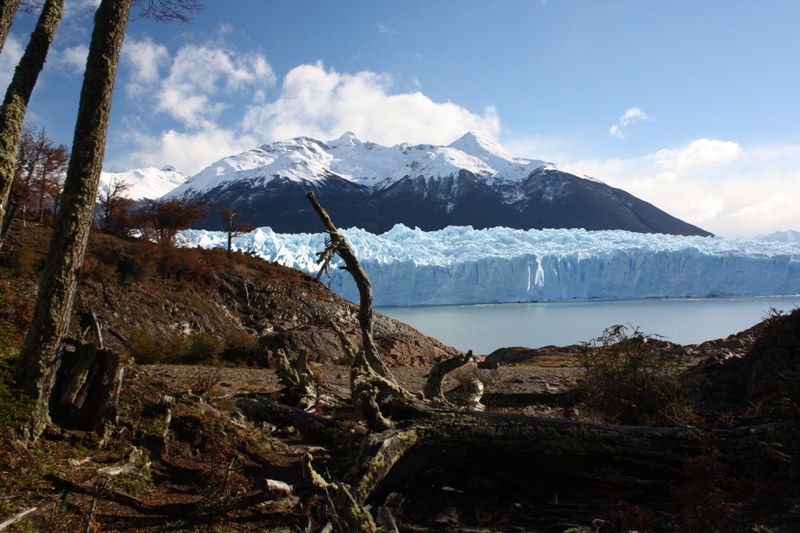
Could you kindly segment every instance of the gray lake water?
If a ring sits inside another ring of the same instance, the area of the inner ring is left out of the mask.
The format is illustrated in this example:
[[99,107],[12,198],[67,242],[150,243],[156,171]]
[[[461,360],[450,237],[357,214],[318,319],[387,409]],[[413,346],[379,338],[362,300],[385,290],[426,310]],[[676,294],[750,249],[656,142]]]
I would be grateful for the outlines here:
[[638,326],[643,333],[660,335],[666,340],[682,344],[693,344],[724,337],[751,327],[764,319],[771,308],[788,312],[800,305],[800,296],[704,299],[664,299],[497,304],[458,306],[394,307],[375,308],[378,312],[405,322],[422,332],[463,351],[472,350],[477,354],[487,354],[500,347],[523,346],[535,348],[548,345],[568,346],[600,336],[605,328],[618,324]]

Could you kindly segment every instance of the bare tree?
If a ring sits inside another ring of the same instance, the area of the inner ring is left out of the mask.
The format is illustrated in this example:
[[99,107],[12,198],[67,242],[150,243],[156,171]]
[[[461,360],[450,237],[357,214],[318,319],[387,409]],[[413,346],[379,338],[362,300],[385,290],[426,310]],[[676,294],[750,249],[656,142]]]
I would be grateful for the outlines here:
[[[65,145],[54,146],[51,141],[45,146],[42,153],[41,162],[36,183],[37,206],[39,214],[39,224],[43,225],[45,221],[45,215],[48,210],[48,203],[51,199],[60,195],[64,176],[68,167],[69,157],[69,151]],[[51,211],[54,216],[56,211],[55,205],[51,205]]]
[[238,212],[234,212],[231,207],[220,208],[218,211],[222,218],[224,224],[223,231],[225,231],[227,235],[227,251],[228,257],[232,257],[232,242],[233,238],[253,230],[253,226],[248,223],[236,220],[242,216],[242,214]]
[[1,53],[6,40],[14,17],[20,5],[20,0],[0,0],[0,51]]
[[46,0],[34,31],[7,90],[0,112],[0,218],[4,222],[7,217],[6,206],[14,177],[14,163],[29,101],[39,75],[44,65],[48,51],[62,17],[64,0]]
[[138,13],[136,18],[150,18],[159,21],[165,22],[175,20],[182,22],[187,22],[191,21],[193,17],[193,13],[202,11],[203,7],[199,1],[195,0],[149,0],[144,2],[142,7]]
[[[27,210],[34,195],[34,183],[36,174],[41,165],[43,154],[48,142],[44,129],[38,133],[32,128],[26,128],[19,142],[15,164],[14,178],[9,197],[9,204],[8,215],[3,225],[4,229],[4,237],[16,213],[22,210],[22,226],[26,228]],[[0,242],[0,247],[4,243]]]
[[99,199],[102,215],[102,226],[105,231],[118,235],[127,231],[129,225],[128,221],[128,211],[134,202],[127,194],[132,185],[124,180],[114,177],[112,179],[104,193],[100,195]]

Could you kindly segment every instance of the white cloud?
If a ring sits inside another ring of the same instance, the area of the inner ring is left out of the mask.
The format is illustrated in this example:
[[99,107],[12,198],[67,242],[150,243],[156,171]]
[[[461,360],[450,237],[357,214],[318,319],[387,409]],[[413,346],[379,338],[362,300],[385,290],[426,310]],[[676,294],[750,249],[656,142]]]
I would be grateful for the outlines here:
[[[225,99],[231,92],[252,89],[256,91],[275,84],[276,79],[273,70],[263,55],[257,53],[239,54],[222,46],[214,45],[186,45],[180,48],[174,57],[170,57],[166,48],[147,40],[132,42],[126,49],[126,59],[132,68],[131,80],[127,85],[128,95],[147,103],[154,102],[153,111],[165,113],[184,124],[187,128],[206,129],[212,126],[215,119],[226,106]],[[161,77],[162,70],[167,70],[166,75]]]
[[727,163],[736,160],[743,152],[742,148],[734,142],[706,139],[693,140],[688,146],[677,149],[665,149],[658,151],[655,155],[657,163],[667,169],[673,169],[679,171],[684,171],[694,167]]
[[142,40],[126,39],[123,46],[122,55],[123,61],[131,67],[130,81],[126,85],[126,91],[130,97],[140,97],[154,90],[160,79],[161,70],[171,64],[171,58],[166,46],[154,43],[151,39],[147,38]]
[[608,132],[621,139],[625,139],[625,134],[622,129],[622,128],[634,123],[646,121],[652,121],[653,119],[640,109],[635,107],[629,109],[618,119],[618,123],[611,126]]
[[391,34],[393,35],[398,33],[397,30],[389,28],[384,24],[382,22],[378,22],[376,25],[377,30],[381,33],[387,34]]
[[180,132],[173,130],[164,131],[157,137],[148,136],[138,131],[131,132],[129,136],[131,143],[141,148],[130,153],[119,166],[126,168],[137,168],[151,166],[160,167],[171,165],[190,177],[215,161],[227,156],[245,151],[257,145],[257,141],[250,136],[241,136],[229,129],[213,127],[191,132]]
[[284,139],[304,135],[326,140],[338,137],[346,131],[353,131],[361,138],[388,145],[404,142],[448,143],[470,130],[493,139],[500,133],[500,121],[493,106],[486,108],[481,116],[451,102],[437,103],[420,92],[392,94],[392,78],[388,75],[364,71],[353,74],[339,73],[332,69],[326,71],[321,62],[313,65],[301,65],[291,70],[284,79],[279,97],[272,102],[250,108],[243,121],[245,131],[251,132],[264,141]]
[[[251,94],[254,102],[262,102],[265,97],[264,89],[274,85],[276,79],[272,68],[263,55],[256,53],[239,54],[222,44],[184,45],[172,57],[166,47],[149,39],[137,40],[130,39],[126,42],[123,55],[128,71],[126,87],[127,96],[144,110],[143,115],[125,117],[124,141],[135,148],[126,153],[122,161],[115,161],[114,165],[157,166],[172,165],[190,175],[218,159],[253,147],[258,141],[233,127],[219,124],[219,115],[228,106],[226,102],[234,92]],[[169,116],[184,125],[182,132],[172,128],[156,133],[150,132],[160,114]]]
[[800,216],[796,206],[800,200],[800,145],[791,145],[745,148],[734,142],[709,139],[698,139],[683,147],[663,150],[637,158],[625,159],[561,160],[573,169],[625,190],[651,203],[673,215],[714,233],[730,238],[743,237],[748,238],[776,231],[800,228]]
[[89,50],[87,45],[80,44],[60,50],[51,50],[48,54],[48,58],[53,63],[64,70],[72,74],[82,75],[85,70],[87,58]]
[[15,69],[21,58],[24,52],[24,48],[18,39],[14,35],[9,34],[4,45],[0,58],[0,87],[5,95],[6,90],[12,79]]

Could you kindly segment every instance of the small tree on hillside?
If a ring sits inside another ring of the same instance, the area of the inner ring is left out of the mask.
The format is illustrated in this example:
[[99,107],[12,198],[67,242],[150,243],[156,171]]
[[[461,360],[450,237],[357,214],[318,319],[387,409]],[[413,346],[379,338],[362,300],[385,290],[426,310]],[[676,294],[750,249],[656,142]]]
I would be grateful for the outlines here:
[[135,202],[126,195],[133,185],[123,180],[116,178],[112,179],[104,193],[100,195],[99,199],[102,215],[102,228],[106,232],[121,236],[127,234],[131,226],[130,218],[128,212]]
[[49,141],[43,151],[35,186],[39,215],[39,222],[42,226],[45,222],[45,215],[49,210],[54,216],[57,210],[57,206],[69,161],[70,153],[65,145],[55,146]]
[[189,228],[195,222],[207,214],[206,202],[201,200],[196,202],[183,199],[171,199],[169,200],[156,200],[150,201],[148,208],[149,217],[156,240],[160,244],[169,246],[173,244],[177,232]]
[[232,241],[234,237],[237,237],[254,229],[252,225],[248,223],[236,220],[242,216],[240,212],[234,212],[231,207],[226,207],[218,210],[222,218],[223,224],[223,229],[227,235],[227,253],[230,258],[232,254]]

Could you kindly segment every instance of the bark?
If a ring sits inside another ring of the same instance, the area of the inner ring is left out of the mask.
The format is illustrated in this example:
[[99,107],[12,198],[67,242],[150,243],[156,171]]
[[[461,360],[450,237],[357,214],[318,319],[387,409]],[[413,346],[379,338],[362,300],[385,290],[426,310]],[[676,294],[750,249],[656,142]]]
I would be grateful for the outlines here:
[[106,137],[117,67],[132,0],[103,0],[95,15],[95,22],[80,101],[71,156],[60,207],[51,239],[42,281],[40,285],[32,323],[17,361],[16,380],[34,403],[30,427],[34,439],[40,435],[49,421],[49,405],[52,388],[63,348],[62,342],[67,330],[92,219],[104,154]]
[[7,204],[14,176],[14,171],[17,148],[25,119],[28,103],[40,73],[44,66],[47,54],[63,14],[63,0],[46,0],[34,31],[7,90],[0,112],[0,218],[5,222]]
[[287,394],[296,405],[305,411],[309,412],[315,409],[319,396],[313,373],[308,366],[308,351],[304,347],[294,360],[290,362],[283,349],[278,349],[276,354],[277,372],[280,379],[286,388]]
[[429,373],[429,376],[423,388],[423,394],[426,399],[438,403],[446,405],[449,403],[445,397],[442,388],[443,381],[447,374],[469,362],[473,357],[472,351],[467,352],[469,353],[457,355],[451,358],[446,359],[434,365]]
[[6,40],[14,17],[20,5],[20,0],[0,0],[0,51],[1,53]]
[[303,435],[318,442],[329,444],[335,444],[342,434],[342,426],[340,422],[312,415],[300,409],[288,406],[271,400],[263,395],[237,397],[236,406],[251,420],[279,424],[296,427]]

